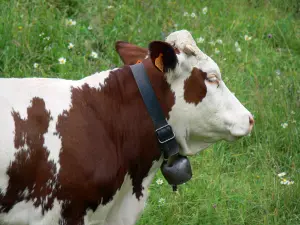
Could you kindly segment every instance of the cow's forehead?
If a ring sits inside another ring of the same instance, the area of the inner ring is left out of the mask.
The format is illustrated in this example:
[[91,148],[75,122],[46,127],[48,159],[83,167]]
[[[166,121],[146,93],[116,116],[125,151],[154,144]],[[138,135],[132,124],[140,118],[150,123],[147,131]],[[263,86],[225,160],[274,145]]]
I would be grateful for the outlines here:
[[185,51],[185,49],[188,45],[189,49],[196,55],[194,57],[190,57],[187,59],[191,61],[192,67],[196,67],[200,69],[208,74],[213,74],[217,75],[218,78],[221,79],[221,75],[220,70],[218,66],[214,61],[213,59],[212,59],[200,50],[196,44],[196,43],[191,34],[191,33],[186,30],[182,30],[171,33],[167,36],[166,41],[166,42],[170,43],[173,47],[178,49],[181,51]]
[[212,60],[209,56],[208,58],[203,60],[199,60],[198,64],[197,62],[197,67],[208,74],[215,74],[220,80],[221,78],[221,74],[220,70],[218,66],[215,62],[216,61]]

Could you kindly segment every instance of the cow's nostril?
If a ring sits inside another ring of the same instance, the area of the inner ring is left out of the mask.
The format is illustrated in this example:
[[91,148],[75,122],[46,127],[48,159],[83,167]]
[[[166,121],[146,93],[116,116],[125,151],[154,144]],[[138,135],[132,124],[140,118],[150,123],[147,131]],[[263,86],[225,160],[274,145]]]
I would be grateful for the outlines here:
[[250,131],[251,131],[253,127],[254,123],[255,122],[253,117],[251,116],[249,116],[249,120],[250,128],[249,127]]
[[254,120],[252,116],[251,117],[250,115],[249,120],[250,125],[253,125],[254,124]]

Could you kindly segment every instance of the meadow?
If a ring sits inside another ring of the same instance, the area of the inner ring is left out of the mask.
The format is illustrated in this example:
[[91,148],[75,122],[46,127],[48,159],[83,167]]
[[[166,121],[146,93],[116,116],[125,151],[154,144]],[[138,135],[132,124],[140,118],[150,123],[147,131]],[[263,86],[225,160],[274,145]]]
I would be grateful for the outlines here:
[[219,65],[224,80],[229,88],[254,115],[256,123],[252,134],[233,143],[219,142],[191,159],[194,175],[191,181],[179,187],[175,194],[159,172],[151,185],[150,197],[138,225],[196,225],[200,224],[229,225],[300,225],[300,219],[300,0],[283,1],[277,0],[214,0],[166,1],[154,0],[150,1],[132,0],[115,1],[93,0],[0,0],[0,77],[56,77],[70,79],[80,79],[95,72],[123,65],[114,49],[115,41],[122,40],[146,47],[151,40],[162,40],[172,31],[186,29],[190,31],[197,42],[199,48],[213,58]]

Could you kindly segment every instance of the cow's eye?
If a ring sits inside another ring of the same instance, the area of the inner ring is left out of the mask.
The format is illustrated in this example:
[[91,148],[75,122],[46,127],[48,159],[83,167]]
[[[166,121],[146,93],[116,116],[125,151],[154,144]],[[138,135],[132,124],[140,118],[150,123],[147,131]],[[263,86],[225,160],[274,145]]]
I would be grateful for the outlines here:
[[209,76],[207,77],[207,81],[211,82],[212,83],[218,83],[218,81],[219,81],[217,77],[213,75],[214,76]]
[[212,83],[217,84],[217,87],[219,87],[220,82],[218,78],[214,75],[209,75],[211,76],[207,76],[207,78],[206,78],[208,82]]

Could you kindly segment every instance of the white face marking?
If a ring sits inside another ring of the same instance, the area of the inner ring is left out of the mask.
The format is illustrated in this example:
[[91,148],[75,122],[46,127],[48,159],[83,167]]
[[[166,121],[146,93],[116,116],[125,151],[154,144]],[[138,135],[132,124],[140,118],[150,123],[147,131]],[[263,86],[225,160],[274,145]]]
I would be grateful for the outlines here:
[[[184,30],[170,34],[166,40],[173,46],[180,50],[181,53],[177,55],[178,61],[178,65],[175,70],[166,74],[167,80],[170,84],[175,96],[175,103],[170,114],[169,122],[172,126],[179,142],[182,148],[182,154],[188,155],[192,155],[207,147],[216,141],[224,139],[229,141],[234,140],[238,137],[247,135],[251,129],[250,121],[252,117],[251,113],[242,105],[226,86],[222,79],[219,67],[212,59],[200,51],[189,32]],[[204,80],[207,90],[206,96],[197,104],[187,102],[184,98],[184,84],[191,74],[193,68],[197,68],[206,73],[208,79]]]

